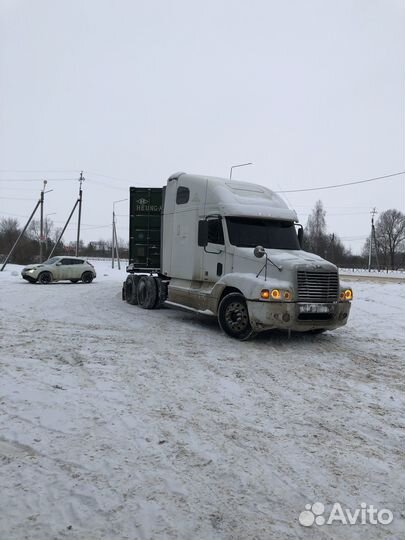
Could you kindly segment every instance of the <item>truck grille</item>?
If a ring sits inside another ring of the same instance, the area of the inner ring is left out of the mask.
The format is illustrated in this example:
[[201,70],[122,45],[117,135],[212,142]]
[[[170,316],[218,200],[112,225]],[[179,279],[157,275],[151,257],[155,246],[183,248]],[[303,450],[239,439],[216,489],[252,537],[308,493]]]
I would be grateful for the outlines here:
[[333,302],[338,300],[339,292],[339,281],[337,272],[323,272],[297,271],[298,295],[298,301],[305,302]]

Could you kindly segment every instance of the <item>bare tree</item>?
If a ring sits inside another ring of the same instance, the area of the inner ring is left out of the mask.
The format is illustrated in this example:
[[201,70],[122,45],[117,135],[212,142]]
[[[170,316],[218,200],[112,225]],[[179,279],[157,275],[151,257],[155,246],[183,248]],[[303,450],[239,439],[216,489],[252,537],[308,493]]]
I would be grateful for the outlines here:
[[[33,219],[28,229],[28,235],[33,239],[39,242],[40,240],[40,220]],[[53,221],[46,217],[45,217],[44,221],[43,232],[44,236],[43,240],[46,242],[51,239],[53,232],[54,227],[53,226]]]
[[386,263],[389,263],[391,269],[395,269],[395,260],[398,253],[404,249],[405,235],[405,215],[401,212],[395,209],[389,209],[380,215],[377,221],[375,230],[377,239],[378,247],[385,259]]
[[[2,218],[0,221],[0,254],[4,259],[8,253],[9,253],[20,234],[21,230],[18,220],[14,218]],[[21,239],[14,251],[12,257],[9,262],[20,264],[29,262],[37,253],[37,244],[34,242],[25,234]]]
[[326,212],[324,209],[322,201],[318,200],[308,219],[306,229],[306,248],[310,251],[315,253],[321,256],[325,256],[330,241],[326,232]]
[[338,266],[346,265],[352,256],[351,250],[346,248],[343,243],[339,237],[335,232],[327,236],[328,244],[326,250],[325,258]]
[[0,233],[2,241],[10,244],[14,242],[17,238],[20,233],[20,227],[17,219],[13,218],[0,218]]

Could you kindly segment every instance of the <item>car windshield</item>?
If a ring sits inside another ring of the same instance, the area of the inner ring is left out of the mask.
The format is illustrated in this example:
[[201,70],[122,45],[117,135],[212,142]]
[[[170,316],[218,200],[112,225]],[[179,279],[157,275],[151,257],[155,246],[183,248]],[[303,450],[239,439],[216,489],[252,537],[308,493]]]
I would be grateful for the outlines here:
[[45,261],[43,264],[47,264],[49,265],[54,264],[60,260],[60,258],[58,257],[53,257],[50,259]]
[[242,247],[255,247],[259,245],[265,248],[278,249],[299,250],[300,248],[294,224],[292,221],[272,220],[268,219],[237,217],[228,217],[226,218],[230,243],[235,246]]

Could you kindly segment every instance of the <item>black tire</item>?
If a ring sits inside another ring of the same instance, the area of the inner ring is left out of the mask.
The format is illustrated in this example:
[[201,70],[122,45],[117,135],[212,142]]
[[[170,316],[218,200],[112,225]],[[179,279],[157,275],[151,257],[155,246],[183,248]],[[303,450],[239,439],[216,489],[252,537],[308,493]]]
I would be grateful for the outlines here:
[[254,333],[250,323],[248,309],[244,296],[239,293],[230,293],[221,300],[218,310],[218,319],[221,329],[229,336],[241,340],[246,340],[253,336]]
[[167,299],[168,293],[168,288],[167,281],[163,282],[161,278],[155,276],[155,280],[157,288],[157,298],[155,306],[155,309],[158,309],[162,307],[164,303]]
[[75,283],[74,284],[79,282],[79,279],[70,279],[71,283]]
[[125,298],[126,302],[132,305],[138,305],[137,284],[138,286],[139,277],[132,274],[129,274],[125,282]]
[[155,279],[151,276],[141,276],[138,282],[137,289],[138,304],[144,309],[153,309],[157,302],[157,287]]
[[38,282],[43,285],[48,284],[52,282],[53,278],[51,273],[47,271],[43,271],[45,272],[41,272],[38,277]]
[[94,277],[92,273],[93,272],[87,271],[83,273],[81,279],[83,283],[89,284],[93,281]]

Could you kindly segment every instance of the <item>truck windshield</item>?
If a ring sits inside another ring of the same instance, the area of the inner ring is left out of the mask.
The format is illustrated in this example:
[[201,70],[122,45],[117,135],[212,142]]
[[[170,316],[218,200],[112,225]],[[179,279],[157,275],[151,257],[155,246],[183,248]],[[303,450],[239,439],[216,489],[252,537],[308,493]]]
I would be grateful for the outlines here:
[[235,217],[226,217],[230,244],[240,247],[255,247],[260,245],[266,248],[292,250],[299,250],[300,248],[295,228],[294,223],[290,221],[275,220],[255,218]]

